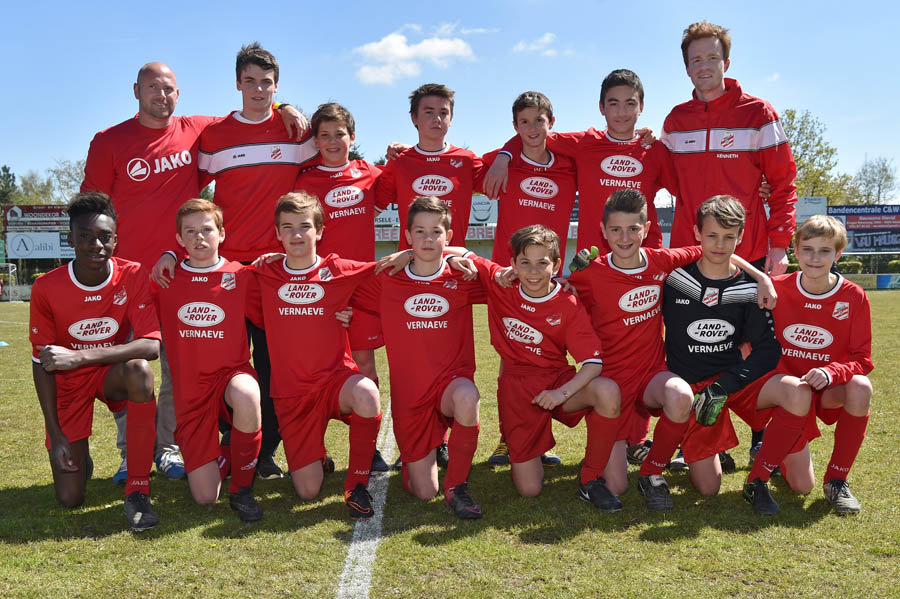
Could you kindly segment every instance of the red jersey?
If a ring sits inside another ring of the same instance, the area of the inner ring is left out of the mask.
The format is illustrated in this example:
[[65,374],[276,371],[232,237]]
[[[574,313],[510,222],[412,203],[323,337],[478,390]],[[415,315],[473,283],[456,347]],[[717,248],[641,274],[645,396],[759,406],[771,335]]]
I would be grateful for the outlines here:
[[861,287],[839,275],[835,287],[823,294],[811,294],[801,287],[802,271],[773,277],[779,301],[772,312],[775,324],[775,332],[782,349],[781,363],[789,373],[799,377],[814,368],[821,368],[828,374],[829,386],[846,384],[855,374],[866,375],[874,369],[871,354],[871,320],[869,303],[865,292]]
[[[696,98],[674,107],[665,120],[661,140],[671,153],[677,175],[676,204],[670,246],[675,247],[695,244],[693,229],[700,204],[714,195],[728,194],[737,198],[746,210],[746,224],[743,240],[737,247],[736,253],[750,262],[765,257],[770,247],[788,248],[794,230],[796,194],[795,182],[796,168],[788,141],[777,114],[769,102],[743,93],[736,79],[725,78],[726,93],[709,103]],[[758,194],[763,175],[771,186],[771,194],[767,202],[770,212],[767,218],[763,201]]]
[[632,269],[620,269],[613,264],[611,253],[598,257],[585,270],[573,272],[568,281],[579,291],[579,297],[589,312],[593,326],[605,349],[606,362],[604,375],[613,378],[633,376],[635,372],[643,372],[647,367],[665,363],[665,351],[662,334],[663,322],[661,311],[662,289],[667,276],[672,270],[698,260],[702,254],[700,248],[696,246],[676,250],[641,248],[643,266]]
[[[132,333],[134,338],[160,339],[159,325],[150,295],[148,279],[138,263],[112,257],[110,261],[110,275],[102,284],[91,287],[81,284],[75,277],[72,261],[36,279],[31,292],[30,311],[30,340],[33,346],[32,361],[40,363],[38,346],[56,345],[75,350],[85,350],[124,344]],[[78,382],[105,365],[99,364],[56,373],[57,389],[77,390],[81,387]]]
[[245,322],[246,296],[253,275],[239,263],[227,261],[222,257],[217,264],[206,268],[193,268],[181,262],[175,270],[175,275],[168,288],[161,288],[151,283],[151,290],[159,315],[168,358],[171,366],[177,399],[183,395],[183,390],[192,388],[197,380],[224,370],[231,370],[244,365],[250,361]]
[[248,301],[248,314],[255,324],[265,329],[272,364],[271,377],[271,397],[278,398],[302,396],[325,383],[342,365],[357,369],[352,359],[346,328],[334,317],[336,312],[346,307],[357,286],[372,276],[375,263],[364,263],[345,260],[331,254],[323,258],[318,256],[313,265],[306,269],[296,270],[288,268],[285,261],[264,264],[251,270],[255,275]]
[[214,202],[222,208],[227,237],[220,251],[230,259],[245,262],[253,260],[263,253],[284,251],[275,234],[274,211],[278,198],[292,190],[301,166],[317,155],[311,134],[300,142],[291,141],[285,128],[280,114],[275,110],[266,121],[256,122],[247,121],[236,111],[208,128],[201,134],[199,161],[201,185],[216,181]]
[[[657,192],[664,187],[672,191],[676,186],[674,171],[666,150],[659,142],[654,142],[649,149],[642,147],[639,136],[629,141],[620,141],[609,136],[606,130],[600,131],[590,128],[581,132],[562,133],[550,132],[547,138],[548,149],[573,157],[576,165],[579,206],[577,247],[581,249],[595,245],[604,253],[611,251],[601,229],[605,203],[611,194],[619,189],[630,188],[639,190],[647,200],[648,216],[651,226],[648,236],[643,243],[644,247],[658,248],[662,246],[662,236],[654,203]],[[507,142],[503,149],[513,154],[521,150],[521,139],[517,136]]]
[[[493,248],[492,261],[503,266],[509,265],[511,257],[509,241],[513,234],[521,228],[535,224],[541,224],[551,229],[559,236],[561,248],[565,248],[575,195],[575,162],[569,157],[551,153],[549,164],[538,164],[520,153],[509,164],[509,178],[506,192],[502,192],[499,199],[498,216]],[[485,155],[483,159],[486,168],[492,164],[500,150],[496,150]]]
[[461,273],[451,269],[445,260],[437,272],[429,276],[417,276],[408,268],[392,276],[383,273],[359,290],[356,300],[380,313],[390,371],[392,400],[399,397],[418,400],[440,379],[450,371],[462,371],[471,377],[475,370],[474,341],[471,304],[485,302],[481,281],[464,281]]
[[492,344],[505,364],[564,369],[568,367],[567,351],[580,363],[602,363],[601,342],[591,327],[591,322],[583,306],[573,294],[563,290],[557,282],[554,289],[546,296],[535,298],[525,295],[517,282],[513,287],[505,288],[494,283],[492,278],[502,268],[497,264],[479,257],[473,257],[484,283],[488,303],[489,324]]
[[341,167],[328,167],[321,165],[305,169],[296,180],[294,189],[303,190],[319,198],[325,214],[325,232],[316,247],[321,254],[336,253],[345,258],[363,261],[373,261],[375,257],[374,227],[375,209],[375,186],[382,169],[362,160],[354,160]]
[[213,117],[199,116],[175,116],[167,128],[155,129],[141,125],[135,117],[96,134],[91,143],[85,165],[85,177],[80,191],[98,190],[110,196],[117,214],[118,245],[115,252],[116,256],[152,267],[164,251],[171,248],[175,242],[177,209],[187,200],[198,197],[200,190],[196,163],[200,135],[207,125],[217,120]]
[[[397,204],[400,225],[402,229],[406,228],[409,204],[418,196],[435,196],[447,203],[451,214],[452,227],[455,232],[455,244],[464,245],[469,222],[473,191],[480,187],[484,172],[482,160],[470,151],[447,144],[443,150],[431,152],[423,150],[416,146],[409,148],[394,160],[387,163],[378,181],[376,206],[382,210],[392,203]],[[399,243],[399,250],[410,248],[402,234]]]

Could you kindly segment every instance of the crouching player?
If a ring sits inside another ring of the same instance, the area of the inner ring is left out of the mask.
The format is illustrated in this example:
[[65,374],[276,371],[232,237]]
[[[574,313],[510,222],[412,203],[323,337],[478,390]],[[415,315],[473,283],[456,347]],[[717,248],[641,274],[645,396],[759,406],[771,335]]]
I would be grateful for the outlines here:
[[[184,457],[191,494],[198,504],[213,504],[218,499],[221,483],[230,470],[229,503],[242,521],[258,521],[263,513],[253,496],[253,481],[261,440],[260,394],[255,372],[251,366],[245,326],[246,296],[252,274],[239,263],[228,261],[218,255],[219,244],[225,239],[221,208],[206,200],[193,198],[182,205],[177,214],[177,240],[189,257],[176,267],[173,278],[166,288],[154,285],[152,290],[159,314],[173,376],[176,422],[175,436]],[[219,446],[219,418],[232,424],[230,445]]]
[[[516,231],[509,242],[512,268],[519,282],[508,288],[486,282],[491,340],[502,360],[498,386],[498,405],[509,449],[512,475],[517,491],[524,496],[537,496],[542,489],[543,471],[541,456],[555,445],[551,424],[551,418],[573,428],[584,418],[587,428],[587,443],[580,475],[580,498],[605,511],[619,511],[623,504],[607,487],[603,475],[616,436],[620,406],[619,389],[612,380],[599,376],[603,367],[600,340],[592,329],[588,315],[574,294],[563,290],[561,284],[552,279],[561,264],[560,243],[557,234],[542,225],[533,225]],[[502,269],[498,264],[474,256],[478,270],[487,281]],[[578,371],[567,363],[567,350],[582,365]]]
[[[691,481],[702,495],[715,495],[721,486],[721,467],[717,453],[739,444],[727,411],[734,411],[754,430],[761,430],[771,418],[763,445],[744,486],[743,495],[758,514],[774,515],[780,510],[767,485],[772,470],[781,463],[804,432],[811,401],[810,386],[798,378],[774,372],[781,352],[773,330],[771,314],[757,306],[757,285],[729,261],[743,236],[745,215],[742,205],[734,197],[721,195],[706,200],[699,208],[694,232],[703,252],[698,261],[673,271],[666,281],[663,310],[666,332],[667,363],[670,369],[690,384],[696,396],[690,423],[682,444],[685,461],[689,464]],[[742,355],[740,345],[749,342],[752,349],[746,359]]]
[[345,307],[359,284],[372,276],[376,263],[362,263],[342,259],[333,254],[320,258],[315,251],[323,232],[324,214],[317,198],[303,192],[293,192],[280,197],[275,210],[276,234],[285,251],[285,260],[254,266],[255,281],[248,298],[248,314],[255,324],[265,329],[272,360],[271,392],[294,488],[302,499],[312,499],[318,495],[323,479],[324,437],[329,420],[337,419],[349,424],[349,461],[344,495],[351,519],[366,519],[372,516],[371,498],[367,489],[377,435],[382,417],[378,389],[372,380],[361,375],[352,359],[346,330],[335,317],[335,312]]
[[[773,281],[780,299],[773,313],[776,333],[782,346],[781,369],[802,379],[812,388],[815,413],[826,424],[836,424],[833,451],[824,476],[824,493],[839,515],[857,513],[861,506],[850,491],[847,478],[865,436],[873,387],[866,375],[873,369],[871,354],[871,324],[869,304],[866,293],[858,286],[830,269],[848,243],[844,226],[831,216],[815,215],[798,227],[794,236],[794,249],[801,272],[775,277]],[[790,454],[784,461],[786,478],[795,492],[809,493],[815,485],[808,445],[800,451]],[[763,448],[770,442],[767,431]]]
[[69,243],[74,249],[76,259],[35,280],[30,305],[30,340],[33,346],[33,379],[44,417],[51,469],[58,502],[67,508],[83,504],[86,484],[92,469],[88,439],[91,433],[94,399],[101,399],[114,413],[128,406],[126,434],[129,470],[125,490],[125,511],[131,530],[142,531],[156,526],[160,522],[149,501],[149,478],[155,440],[155,401],[153,373],[148,361],[158,358],[160,335],[146,277],[139,274],[140,264],[112,257],[116,244],[116,215],[109,197],[96,191],[78,194],[67,208],[70,220]]

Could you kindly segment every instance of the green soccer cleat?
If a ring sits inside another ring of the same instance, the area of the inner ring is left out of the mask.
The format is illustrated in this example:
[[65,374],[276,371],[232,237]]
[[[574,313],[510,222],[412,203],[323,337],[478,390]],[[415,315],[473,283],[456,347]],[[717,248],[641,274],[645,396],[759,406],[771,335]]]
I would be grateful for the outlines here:
[[725,404],[728,396],[720,384],[716,383],[712,383],[695,395],[692,407],[696,417],[697,422],[704,426],[711,426],[715,423]]
[[590,249],[582,249],[577,252],[569,266],[569,270],[573,272],[586,269],[590,262],[599,256],[599,249],[595,246],[591,246]]

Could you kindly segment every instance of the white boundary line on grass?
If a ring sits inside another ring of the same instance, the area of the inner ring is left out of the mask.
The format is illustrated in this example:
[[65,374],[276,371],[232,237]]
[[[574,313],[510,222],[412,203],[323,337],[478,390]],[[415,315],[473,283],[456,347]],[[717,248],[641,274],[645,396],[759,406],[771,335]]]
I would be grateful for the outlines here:
[[[369,487],[372,496],[373,518],[356,523],[338,589],[337,599],[368,599],[371,582],[372,567],[375,558],[378,545],[382,537],[382,522],[386,496],[391,474],[390,472],[371,475]],[[390,404],[384,413],[381,426],[382,430],[378,443],[383,458],[390,467],[393,463],[396,447],[396,443],[392,430]]]

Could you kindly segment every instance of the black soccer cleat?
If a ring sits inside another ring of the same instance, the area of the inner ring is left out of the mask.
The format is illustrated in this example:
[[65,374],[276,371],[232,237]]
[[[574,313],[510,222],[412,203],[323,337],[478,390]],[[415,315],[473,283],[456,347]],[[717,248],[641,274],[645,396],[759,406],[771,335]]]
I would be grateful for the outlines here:
[[326,454],[322,457],[321,462],[324,475],[325,474],[330,474],[335,472],[335,465],[334,461],[331,457],[326,450]]
[[125,513],[132,531],[137,532],[141,532],[155,527],[159,522],[159,518],[152,508],[149,496],[138,491],[134,491],[127,496],[124,501],[124,505]]
[[479,519],[483,516],[481,509],[468,493],[467,481],[445,491],[445,503],[460,519]]
[[344,492],[344,500],[349,512],[349,517],[353,520],[365,520],[370,518],[374,515],[374,511],[371,505],[371,497],[366,486],[362,483],[357,483],[353,490]]
[[667,483],[662,475],[650,475],[646,476],[640,476],[638,480],[638,491],[644,496],[647,507],[652,510],[662,511],[673,509],[674,505]]
[[831,503],[836,512],[840,515],[849,515],[858,513],[861,509],[861,505],[849,490],[849,483],[842,479],[833,478],[823,484],[823,490],[826,497]]
[[390,471],[390,468],[383,458],[379,450],[376,449],[373,455],[372,463],[370,468],[371,472],[386,472]]
[[252,486],[239,488],[238,492],[229,494],[229,502],[231,509],[235,511],[242,522],[252,522],[259,521],[263,516],[263,511],[255,499]]
[[270,455],[260,455],[257,462],[255,474],[261,479],[266,480],[273,480],[283,478],[283,472],[274,459],[274,456]]
[[722,451],[718,454],[721,467],[723,473],[732,473],[736,472],[736,463],[733,457],[726,451]]
[[579,497],[584,501],[591,503],[597,508],[603,511],[613,512],[617,512],[621,510],[623,506],[621,500],[608,489],[604,478],[599,477],[580,486]]
[[764,515],[774,515],[778,513],[780,509],[778,504],[774,499],[769,490],[767,482],[757,478],[751,482],[747,482],[744,486],[742,495],[745,500],[750,503],[757,514]]
[[446,469],[449,463],[449,449],[447,443],[441,443],[436,449],[436,457],[437,465],[442,468]]

